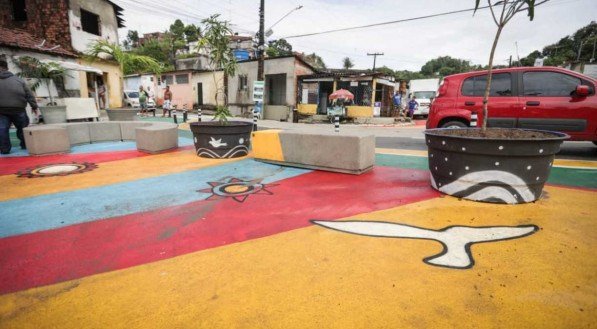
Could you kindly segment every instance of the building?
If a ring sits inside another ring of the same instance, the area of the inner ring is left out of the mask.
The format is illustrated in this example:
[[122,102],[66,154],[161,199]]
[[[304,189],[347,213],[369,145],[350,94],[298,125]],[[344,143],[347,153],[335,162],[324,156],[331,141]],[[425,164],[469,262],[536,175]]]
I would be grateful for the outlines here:
[[[18,72],[15,62],[19,56],[29,56],[46,61],[53,61],[68,69],[64,89],[69,97],[94,97],[95,93],[96,83],[104,83],[108,89],[106,99],[109,107],[120,107],[122,103],[122,74],[119,64],[109,60],[86,61],[82,55],[90,43],[96,40],[105,40],[118,43],[118,28],[123,27],[122,8],[108,0],[2,0],[0,4],[0,55],[4,55],[12,68]],[[41,90],[37,93],[43,95],[45,91]]]
[[347,117],[354,118],[386,117],[391,116],[391,112],[393,104],[392,99],[396,84],[393,77],[388,77],[381,73],[375,73],[352,70],[334,70],[300,77],[297,89],[297,93],[299,98],[297,108],[300,114],[306,115],[327,114],[327,108],[331,105],[328,96],[338,89],[345,89],[351,92],[355,97],[352,105],[347,106]]

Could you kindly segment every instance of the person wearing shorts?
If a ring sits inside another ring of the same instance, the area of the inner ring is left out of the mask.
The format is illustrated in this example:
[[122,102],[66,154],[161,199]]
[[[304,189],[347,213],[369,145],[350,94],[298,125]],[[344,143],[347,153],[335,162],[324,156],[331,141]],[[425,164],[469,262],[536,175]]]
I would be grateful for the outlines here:
[[169,86],[166,86],[166,90],[164,92],[164,100],[162,108],[163,108],[163,114],[162,116],[164,117],[166,113],[166,111],[168,111],[171,109],[172,93],[170,90]]
[[148,97],[147,93],[143,88],[141,85],[139,88],[139,94],[140,112],[140,117],[147,116],[147,101]]
[[408,118],[409,116],[412,120],[414,116],[414,112],[418,107],[419,105],[414,96],[413,96],[411,100],[408,103]]

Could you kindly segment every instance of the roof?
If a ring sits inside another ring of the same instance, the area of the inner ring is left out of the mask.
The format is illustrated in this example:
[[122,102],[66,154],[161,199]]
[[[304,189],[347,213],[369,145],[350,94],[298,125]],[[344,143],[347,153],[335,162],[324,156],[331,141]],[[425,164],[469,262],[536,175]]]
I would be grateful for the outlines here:
[[113,6],[114,12],[117,20],[118,28],[122,28],[126,26],[124,24],[123,13],[124,9],[121,7],[117,5],[112,1],[110,0],[105,0]]
[[304,79],[330,78],[352,77],[357,78],[366,77],[379,78],[383,78],[388,76],[379,72],[373,73],[369,71],[365,73],[358,70],[351,70],[353,71],[339,72],[320,72],[309,75],[303,75],[299,78]]
[[[315,72],[318,72],[318,70],[304,60],[304,59],[297,55],[286,55],[282,56],[272,57],[267,57],[266,56],[265,61],[280,59],[290,58],[294,58],[300,62],[305,66],[306,66],[310,69]],[[245,63],[250,62],[257,61],[260,59],[256,58],[246,60],[242,61],[238,61],[238,63]]]
[[75,53],[53,44],[45,42],[43,38],[34,36],[26,31],[19,29],[12,29],[0,27],[0,45],[9,47],[29,50],[37,52],[61,56],[74,57],[78,57]]

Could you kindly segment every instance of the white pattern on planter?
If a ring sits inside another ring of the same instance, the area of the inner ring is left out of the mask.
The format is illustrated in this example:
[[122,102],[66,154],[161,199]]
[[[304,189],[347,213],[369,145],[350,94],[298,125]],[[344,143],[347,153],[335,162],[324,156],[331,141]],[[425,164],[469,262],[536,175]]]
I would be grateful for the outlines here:
[[239,140],[239,144],[244,144],[244,138],[240,138]]
[[499,150],[503,150],[505,148],[503,146],[499,146],[498,148]]
[[541,149],[540,148],[539,153],[543,153],[543,149]]
[[[472,187],[477,186],[484,182],[493,181],[499,182],[509,187],[517,192],[525,202],[530,202],[536,200],[535,196],[523,179],[509,172],[496,170],[489,170],[485,171],[473,172],[462,176],[457,180],[437,189],[442,192],[451,195],[464,191]],[[518,203],[518,201],[513,199],[509,190],[504,187],[496,186],[486,187],[463,197],[472,200],[482,201],[490,198],[499,199],[506,203]]]
[[243,156],[248,154],[248,148],[244,145],[238,145],[226,152],[224,155],[220,156],[212,150],[205,148],[201,148],[197,150],[197,155],[201,156],[204,155],[208,157],[215,158],[231,158],[239,154],[242,154]]
[[218,148],[222,146],[227,146],[227,143],[222,143],[222,139],[221,138],[217,140],[215,138],[211,137],[209,138],[211,139],[208,143],[214,147],[214,148]]
[[312,221],[313,223],[326,228],[346,233],[375,237],[399,238],[433,240],[440,242],[443,246],[443,250],[439,253],[423,259],[426,264],[457,269],[465,269],[470,268],[475,264],[469,247],[474,243],[489,242],[519,238],[530,235],[540,229],[534,225],[479,227],[461,226],[449,226],[439,230],[435,230],[403,224],[377,221]]

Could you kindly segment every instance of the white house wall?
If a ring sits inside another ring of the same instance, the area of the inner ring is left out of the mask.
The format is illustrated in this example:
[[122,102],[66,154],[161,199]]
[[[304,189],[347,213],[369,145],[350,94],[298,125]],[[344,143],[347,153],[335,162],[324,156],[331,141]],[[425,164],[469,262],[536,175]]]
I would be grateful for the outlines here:
[[[108,1],[102,0],[70,0],[69,11],[69,22],[73,48],[79,52],[83,52],[87,50],[89,43],[98,40],[103,39],[113,43],[118,42],[118,26],[113,6]],[[81,8],[97,15],[100,17],[100,36],[83,31],[81,21]]]
[[[15,58],[27,56],[41,60],[60,61],[76,63],[75,59],[66,57],[62,57],[46,54],[28,51],[20,49],[19,50],[5,47],[0,47],[0,53],[5,54],[8,63],[9,69],[12,73],[16,74],[21,71],[14,62]],[[80,85],[79,72],[77,71],[67,70],[64,79],[65,88],[67,92],[76,93],[80,93]],[[36,97],[43,98],[49,97],[49,93],[46,86],[43,82],[35,91]],[[51,87],[52,97],[57,98],[58,93],[53,83]],[[34,79],[24,79],[31,85],[35,82]],[[42,104],[46,100],[42,100]],[[79,95],[72,95],[75,97]]]
[[[217,88],[214,82],[214,76],[212,72],[197,72],[192,74],[191,79],[192,84],[195,97],[195,104],[199,104],[197,97],[198,97],[197,88],[197,83],[202,83],[202,95],[203,93],[202,101],[203,105],[216,105],[215,99]],[[223,71],[216,71],[215,76],[216,82],[217,80],[219,85],[223,84]]]

